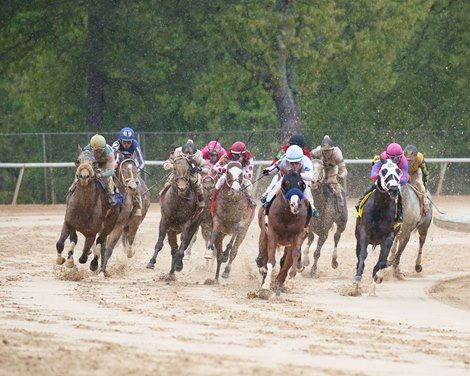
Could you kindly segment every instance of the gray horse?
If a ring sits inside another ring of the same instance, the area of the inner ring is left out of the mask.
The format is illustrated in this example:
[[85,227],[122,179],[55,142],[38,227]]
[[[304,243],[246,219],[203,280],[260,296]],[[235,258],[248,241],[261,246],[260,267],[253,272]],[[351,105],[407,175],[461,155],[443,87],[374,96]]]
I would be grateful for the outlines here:
[[410,183],[401,187],[401,191],[403,210],[403,223],[398,234],[395,238],[391,251],[389,259],[394,268],[395,277],[401,279],[402,277],[399,266],[401,256],[409,240],[412,233],[417,230],[419,235],[419,249],[415,264],[415,269],[418,273],[422,271],[421,261],[423,248],[432,219],[432,207],[430,207],[428,212],[424,215],[422,212],[418,195],[420,194],[418,190]]
[[[320,214],[320,218],[310,221],[308,232],[307,244],[303,251],[302,263],[305,267],[310,264],[309,253],[310,247],[314,240],[316,233],[318,236],[317,246],[314,255],[314,262],[310,272],[311,277],[317,277],[317,264],[320,257],[322,247],[328,237],[328,233],[336,223],[336,230],[334,234],[334,248],[331,263],[332,268],[336,269],[338,267],[337,256],[337,247],[342,234],[345,230],[348,218],[348,213],[346,203],[346,192],[341,185],[341,192],[343,199],[341,203],[337,202],[337,198],[330,185],[324,180],[322,176],[319,176],[319,181],[311,185],[315,205]],[[323,162],[317,160],[313,160],[314,168],[317,169],[316,165]]]

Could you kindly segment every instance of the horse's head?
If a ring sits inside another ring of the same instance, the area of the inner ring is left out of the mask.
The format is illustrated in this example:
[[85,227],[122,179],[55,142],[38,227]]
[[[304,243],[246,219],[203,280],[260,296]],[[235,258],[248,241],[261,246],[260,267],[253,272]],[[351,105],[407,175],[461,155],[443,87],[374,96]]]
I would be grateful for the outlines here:
[[178,194],[183,194],[187,191],[190,186],[190,164],[188,160],[185,156],[181,156],[174,159],[173,165],[173,181]]
[[383,191],[387,191],[392,198],[396,198],[397,197],[400,185],[400,179],[402,175],[402,172],[395,162],[391,159],[387,159],[383,164],[380,171],[378,185]]
[[242,186],[243,178],[243,169],[241,163],[237,161],[232,161],[227,164],[226,169],[226,183],[230,189],[231,192],[234,193],[240,192]]
[[282,180],[281,187],[282,192],[285,198],[288,200],[290,208],[292,214],[298,214],[300,206],[302,202],[304,195],[303,193],[306,187],[306,185],[301,176],[296,172],[292,170],[289,174],[284,175]]
[[76,172],[76,177],[80,184],[80,185],[85,186],[95,177],[95,173],[93,168],[93,164],[95,160],[92,152],[88,150],[82,150],[79,155],[75,163],[77,167]]
[[312,159],[313,171],[312,187],[315,188],[323,181],[324,177],[323,161],[319,159]]
[[202,186],[204,191],[209,193],[210,194],[214,191],[215,187],[215,178],[210,175],[206,175],[202,180]]
[[120,162],[118,166],[118,171],[117,175],[120,182],[125,188],[127,193],[133,194],[137,188],[138,178],[138,172],[137,167],[134,160],[130,158],[125,159],[125,156],[121,155],[120,158]]

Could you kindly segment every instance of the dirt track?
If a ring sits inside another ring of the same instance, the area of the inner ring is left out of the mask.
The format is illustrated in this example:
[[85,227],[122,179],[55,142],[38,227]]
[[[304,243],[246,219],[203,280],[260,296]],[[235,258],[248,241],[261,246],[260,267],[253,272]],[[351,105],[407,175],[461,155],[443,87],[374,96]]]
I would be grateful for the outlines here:
[[[387,279],[377,290],[377,296],[350,297],[344,293],[351,286],[355,269],[354,211],[351,199],[349,223],[339,246],[339,269],[331,269],[332,235],[324,246],[319,265],[320,277],[312,280],[305,272],[298,276],[296,288],[277,299],[264,300],[248,297],[259,288],[258,273],[254,262],[257,252],[258,229],[255,220],[233,266],[231,278],[215,286],[203,283],[215,273],[206,271],[201,236],[176,282],[168,284],[161,278],[170,268],[169,248],[167,243],[158,258],[155,271],[144,268],[153,251],[159,217],[159,205],[154,203],[138,234],[136,256],[128,260],[118,246],[109,264],[110,277],[104,279],[90,272],[87,265],[70,270],[55,265],[55,243],[59,235],[65,206],[0,206],[0,299],[0,375],[248,375],[358,375],[387,374],[470,375],[470,234],[452,232],[432,225],[424,251],[422,274],[414,272],[418,235],[413,236],[401,260],[405,280]],[[442,211],[468,213],[470,197],[435,197],[434,201]],[[369,254],[364,275],[364,290],[370,283],[371,268],[378,256],[377,252]],[[81,236],[74,256],[77,263],[83,241]]]

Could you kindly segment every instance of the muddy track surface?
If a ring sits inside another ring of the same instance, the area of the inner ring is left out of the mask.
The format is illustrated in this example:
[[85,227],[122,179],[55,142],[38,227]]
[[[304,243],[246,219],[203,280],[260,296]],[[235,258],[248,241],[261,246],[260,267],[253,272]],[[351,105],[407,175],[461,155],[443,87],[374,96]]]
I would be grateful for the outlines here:
[[[170,251],[167,242],[157,259],[155,270],[145,269],[156,241],[160,213],[158,204],[153,204],[138,233],[135,257],[128,259],[118,245],[108,265],[109,278],[100,277],[78,262],[83,241],[81,235],[75,251],[75,261],[78,265],[72,269],[55,265],[55,244],[59,235],[65,210],[65,206],[0,206],[0,375],[321,375],[386,375],[407,374],[470,375],[470,234],[450,231],[431,225],[424,251],[421,274],[413,270],[419,241],[414,233],[402,258],[401,269],[404,279],[396,279],[389,272],[384,283],[378,286],[375,296],[369,294],[371,283],[371,269],[378,256],[378,251],[368,253],[361,297],[350,296],[355,269],[354,200],[349,200],[349,222],[338,247],[338,269],[331,269],[332,233],[322,249],[318,278],[309,278],[309,268],[297,276],[295,288],[276,297],[259,298],[260,279],[254,260],[257,254],[259,228],[254,221],[234,263],[229,279],[221,279],[219,284],[206,283],[214,277],[215,269],[207,270],[202,239],[200,234],[191,255],[174,282],[167,283],[164,277],[170,268]],[[464,213],[470,206],[470,197],[435,197],[435,203],[448,213]]]

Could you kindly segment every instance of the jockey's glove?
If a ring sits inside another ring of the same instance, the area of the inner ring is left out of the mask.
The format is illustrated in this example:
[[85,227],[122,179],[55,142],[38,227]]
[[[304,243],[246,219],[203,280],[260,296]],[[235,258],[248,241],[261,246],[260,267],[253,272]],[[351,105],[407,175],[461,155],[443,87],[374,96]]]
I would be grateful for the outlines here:
[[195,166],[193,168],[192,166],[191,173],[192,173],[194,174],[200,172],[201,170],[199,167]]

